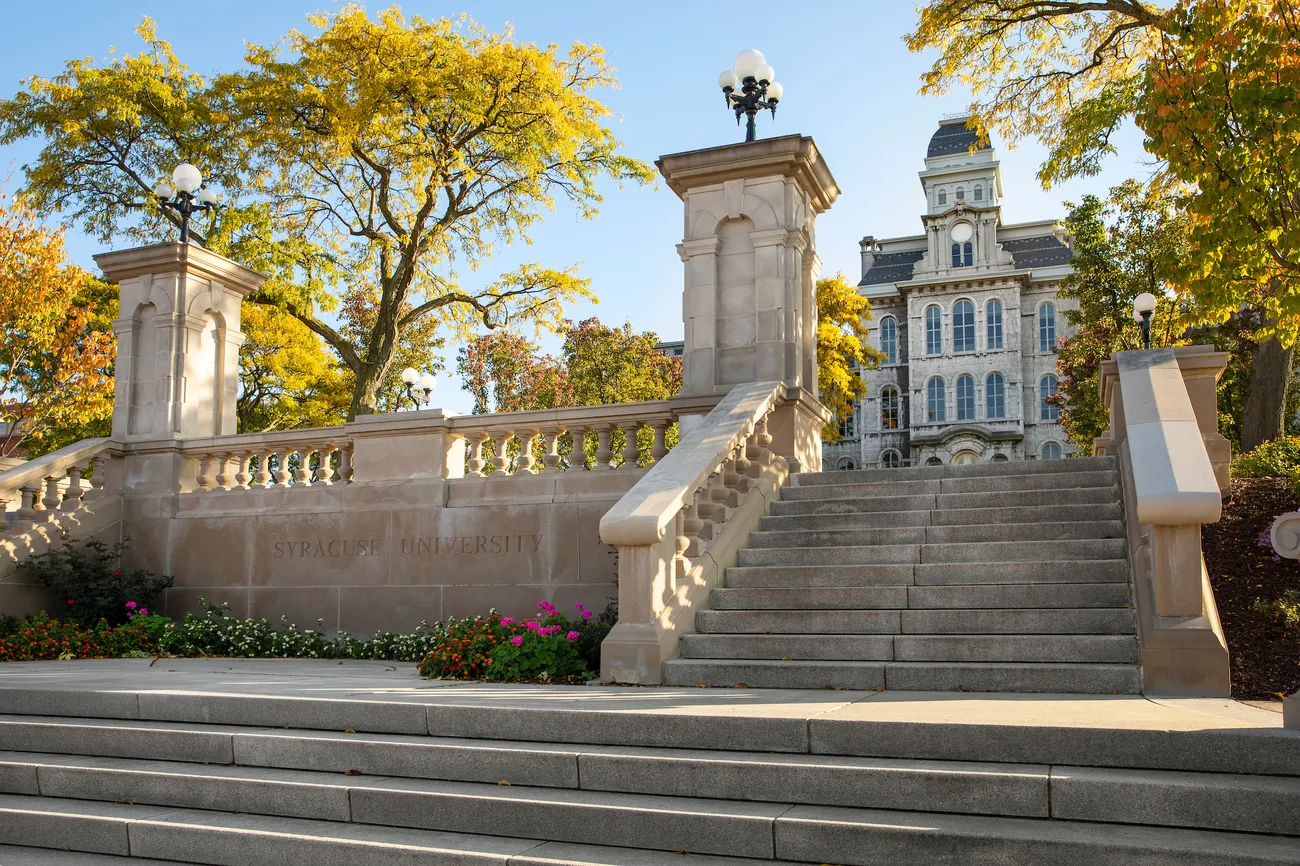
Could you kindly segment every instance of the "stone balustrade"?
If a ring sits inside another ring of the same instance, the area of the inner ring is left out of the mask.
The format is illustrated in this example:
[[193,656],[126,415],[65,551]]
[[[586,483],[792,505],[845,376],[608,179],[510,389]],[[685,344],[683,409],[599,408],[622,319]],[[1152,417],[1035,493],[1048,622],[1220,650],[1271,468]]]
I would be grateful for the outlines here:
[[787,394],[783,383],[767,382],[736,385],[703,420],[683,434],[677,447],[648,471],[600,521],[601,541],[619,548],[619,621],[602,646],[602,681],[653,684],[661,682],[661,663],[676,656],[681,634],[694,630],[694,611],[707,606],[709,594],[763,514],[789,475],[787,460],[773,453],[773,438],[767,427]]
[[1226,494],[1228,453],[1218,432],[1214,382],[1225,367],[1227,356],[1206,345],[1120,353],[1102,364],[1100,382],[1101,397],[1111,416],[1110,430],[1094,442],[1094,453],[1118,457],[1142,654],[1145,694],[1227,697],[1230,693],[1228,654],[1201,550],[1201,526],[1220,519],[1222,495]]
[[243,490],[351,483],[354,473],[352,464],[353,444],[345,426],[216,437],[185,441],[183,448],[184,454],[195,462],[193,492],[209,492],[219,490]]
[[[6,535],[20,535],[38,525],[53,522],[58,515],[76,511],[85,504],[103,495],[106,462],[112,445],[111,439],[99,438],[85,440],[29,461],[0,473],[0,514],[5,514],[4,531]],[[13,512],[9,510],[11,505],[17,506]]]

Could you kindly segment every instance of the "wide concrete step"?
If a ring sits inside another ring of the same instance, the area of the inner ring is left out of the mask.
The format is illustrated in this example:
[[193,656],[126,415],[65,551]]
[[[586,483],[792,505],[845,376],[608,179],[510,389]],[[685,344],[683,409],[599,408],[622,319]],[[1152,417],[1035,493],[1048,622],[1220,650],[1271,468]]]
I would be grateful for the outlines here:
[[1126,558],[1126,540],[1122,538],[1098,539],[1069,539],[1057,541],[999,541],[978,543],[888,544],[851,544],[812,546],[787,545],[768,547],[746,547],[737,552],[739,566],[806,565],[843,565],[949,563],[1051,562],[1069,560],[1118,560]]
[[1041,491],[1086,488],[1102,488],[1111,487],[1119,483],[1118,471],[1095,471],[1070,473],[972,477],[926,480],[897,480],[860,483],[825,483],[808,486],[792,485],[783,490],[782,499],[793,500],[887,496],[908,496],[986,492]]
[[682,638],[682,657],[691,659],[869,661],[1046,662],[1130,664],[1139,661],[1139,650],[1133,635],[967,635],[945,636],[915,635],[767,635],[693,634]]
[[726,570],[726,587],[748,588],[873,587],[919,585],[1095,583],[1129,583],[1129,568],[1126,560],[1074,560],[1044,564],[1036,562],[970,563],[939,563],[868,565],[786,565],[731,567]]
[[835,514],[932,510],[1038,507],[1059,507],[1118,503],[1122,500],[1117,487],[1098,487],[1000,492],[947,493],[934,495],[826,496],[818,495],[820,488],[784,487],[782,491],[782,500],[770,504],[771,515]]
[[838,610],[887,609],[1048,608],[1123,607],[1131,603],[1130,589],[1125,583],[1058,584],[1010,584],[910,587],[903,586],[774,588],[725,588],[714,590],[711,603],[714,610]]
[[1134,634],[1134,611],[1124,608],[1062,608],[1057,609],[915,610],[703,610],[696,613],[696,629],[703,634],[951,634],[1019,634],[1036,635],[1059,634]]
[[1141,690],[1140,668],[1130,664],[1053,663],[932,662],[722,659],[679,658],[664,663],[665,684],[678,686],[747,687],[790,689],[882,689],[916,691],[960,691],[1070,694],[1138,694]]
[[1033,506],[994,508],[872,512],[854,512],[834,514],[810,514],[770,515],[762,518],[760,529],[764,531],[784,531],[804,529],[861,529],[926,526],[986,526],[1004,524],[1056,523],[1079,521],[1116,521],[1122,519],[1122,508],[1117,502],[1092,505]]
[[161,860],[140,858],[128,858],[111,855],[59,850],[22,846],[0,845],[0,864],[7,866],[159,866],[165,864],[172,866],[182,862],[193,865],[196,861]]
[[696,614],[696,628],[702,634],[785,634],[802,635],[835,634],[857,635],[894,634],[901,632],[901,612],[896,610],[807,611],[799,610],[744,611],[699,610]]
[[1115,458],[1109,457],[1070,458],[1064,461],[1012,461],[978,464],[905,467],[894,469],[870,469],[797,473],[791,476],[791,484],[799,486],[832,485],[850,483],[870,483],[886,481],[928,480],[950,478],[999,477],[1022,475],[1053,475],[1116,470]]
[[874,528],[810,526],[784,531],[759,531],[750,533],[749,547],[795,547],[900,544],[926,544],[1012,541],[1039,541],[1115,539],[1124,537],[1123,523],[1115,521],[1083,521],[1043,523]]

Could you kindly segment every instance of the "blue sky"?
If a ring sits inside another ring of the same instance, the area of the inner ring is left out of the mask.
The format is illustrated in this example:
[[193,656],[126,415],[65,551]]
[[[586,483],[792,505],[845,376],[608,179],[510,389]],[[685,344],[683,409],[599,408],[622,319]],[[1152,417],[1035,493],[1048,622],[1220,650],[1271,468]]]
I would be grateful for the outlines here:
[[[725,108],[715,79],[743,47],[762,49],[786,92],[776,117],[759,116],[759,136],[800,133],[814,137],[842,191],[838,203],[818,221],[818,249],[826,272],[858,276],[858,242],[866,233],[881,237],[918,233],[923,200],[918,179],[927,141],[941,116],[964,108],[964,94],[928,99],[918,95],[919,77],[932,58],[909,53],[901,40],[914,23],[915,6],[906,0],[720,3],[703,1],[645,3],[436,2],[401,3],[403,12],[431,17],[466,13],[492,30],[513,24],[518,40],[566,46],[576,40],[604,45],[622,86],[604,97],[619,118],[615,128],[630,154],[652,162],[658,155],[739,141],[744,135]],[[0,58],[0,86],[7,96],[30,74],[56,75],[68,57],[105,57],[112,46],[135,53],[140,44],[132,29],[148,15],[184,61],[199,73],[230,70],[242,64],[245,42],[273,43],[291,28],[306,28],[305,15],[338,7],[322,0],[224,0],[218,3],[179,3],[174,0],[62,0],[55,15],[43,4],[5,4],[7,30],[24,36],[9,42]],[[573,309],[575,319],[597,314],[605,322],[656,331],[662,339],[681,339],[681,265],[673,247],[681,238],[681,205],[665,184],[608,190],[598,218],[584,222],[563,205],[533,232],[533,244],[503,249],[477,272],[461,275],[466,285],[481,285],[526,260],[560,268],[580,261],[602,303]],[[1043,191],[1033,177],[1044,151],[1029,142],[1012,151],[997,141],[1005,181],[1004,220],[1008,222],[1063,216],[1062,202],[1150,172],[1139,134],[1131,128],[1118,141],[1120,154],[1110,159],[1102,175]],[[13,169],[13,185],[21,182],[20,166],[37,152],[33,144],[0,148],[0,177]],[[466,413],[471,402],[445,374],[433,402]],[[68,236],[71,257],[88,268],[100,245],[73,232]]]

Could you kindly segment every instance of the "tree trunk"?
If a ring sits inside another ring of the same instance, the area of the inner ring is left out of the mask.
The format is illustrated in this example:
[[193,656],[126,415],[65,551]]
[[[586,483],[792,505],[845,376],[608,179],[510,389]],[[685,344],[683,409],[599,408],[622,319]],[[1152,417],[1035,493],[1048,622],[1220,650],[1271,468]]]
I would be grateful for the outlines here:
[[361,370],[356,376],[348,420],[350,421],[361,415],[374,414],[378,406],[378,391],[382,385],[387,365],[378,365],[370,363],[364,363]]
[[1245,453],[1268,441],[1281,437],[1285,432],[1285,411],[1287,391],[1290,383],[1293,347],[1284,347],[1275,335],[1257,347],[1253,353],[1253,364],[1249,390],[1243,410],[1241,437],[1241,451]]

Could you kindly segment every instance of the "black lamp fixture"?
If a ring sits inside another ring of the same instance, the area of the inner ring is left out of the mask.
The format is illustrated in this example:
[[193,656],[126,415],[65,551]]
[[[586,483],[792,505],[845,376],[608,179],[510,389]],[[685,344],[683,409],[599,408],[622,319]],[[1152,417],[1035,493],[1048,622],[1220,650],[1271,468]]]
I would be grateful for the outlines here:
[[216,210],[219,206],[217,192],[204,186],[202,174],[197,167],[188,163],[182,163],[173,170],[171,184],[160,182],[153,191],[162,207],[179,215],[181,219],[181,229],[180,242],[186,245],[189,241],[189,224],[191,216],[196,212],[204,212]]
[[430,373],[421,374],[413,368],[409,367],[402,371],[401,378],[406,388],[405,398],[411,403],[412,409],[418,410],[421,406],[430,402],[431,394],[436,386],[436,377]]
[[[746,49],[736,56],[732,69],[720,73],[718,83],[724,93],[724,99],[729,110],[733,110],[738,124],[743,113],[747,117],[745,142],[755,141],[756,137],[755,115],[761,110],[768,109],[775,116],[776,107],[783,96],[783,86],[774,80],[774,71],[761,52],[756,49]],[[741,90],[740,94],[734,93],[738,85]]]
[[1151,348],[1151,320],[1157,304],[1157,299],[1155,295],[1149,292],[1143,292],[1133,299],[1133,316],[1135,321],[1139,323],[1142,329],[1144,348],[1148,350]]

